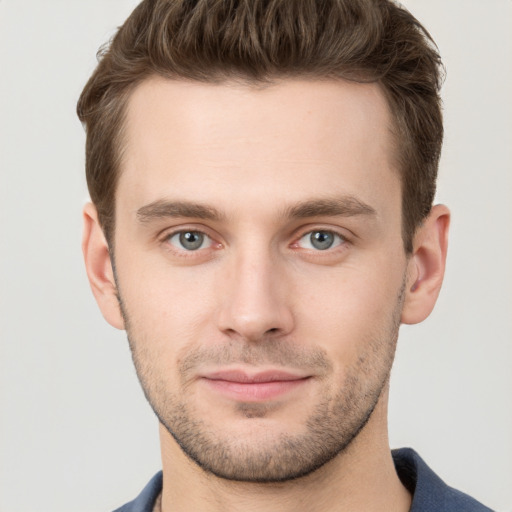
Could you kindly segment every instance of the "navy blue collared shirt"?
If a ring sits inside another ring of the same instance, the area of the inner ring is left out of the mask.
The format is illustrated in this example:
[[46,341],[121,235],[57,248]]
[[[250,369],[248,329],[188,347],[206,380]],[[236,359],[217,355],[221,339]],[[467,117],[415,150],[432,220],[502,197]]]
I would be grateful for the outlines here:
[[[448,486],[432,471],[415,451],[409,448],[403,448],[392,452],[395,465],[399,478],[412,495],[413,499],[410,512],[494,512],[489,508],[483,505],[467,495]],[[162,472],[158,472],[151,480],[136,499],[126,504],[113,512],[152,512],[156,500],[162,489]]]

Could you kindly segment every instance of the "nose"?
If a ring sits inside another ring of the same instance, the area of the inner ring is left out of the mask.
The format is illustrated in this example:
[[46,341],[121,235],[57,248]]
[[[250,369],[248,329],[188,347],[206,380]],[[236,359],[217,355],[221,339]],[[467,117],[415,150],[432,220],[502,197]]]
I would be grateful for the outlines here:
[[221,294],[222,298],[218,321],[219,330],[232,337],[237,337],[247,341],[256,342],[269,337],[280,337],[290,333],[294,326],[294,320],[291,304],[292,300],[291,284],[287,278],[283,268],[270,252],[261,251],[234,257],[227,271],[227,277],[221,285],[222,289]]

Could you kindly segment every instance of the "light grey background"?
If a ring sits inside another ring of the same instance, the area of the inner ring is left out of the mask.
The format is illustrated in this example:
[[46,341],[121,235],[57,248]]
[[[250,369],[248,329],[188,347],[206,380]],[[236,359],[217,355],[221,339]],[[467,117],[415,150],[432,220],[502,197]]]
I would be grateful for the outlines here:
[[[73,111],[80,91],[95,65],[95,52],[134,8],[136,0],[0,0],[0,16],[0,510],[4,512],[108,511],[133,498],[160,465],[156,422],[138,387],[124,335],[104,323],[88,288],[80,254],[81,207],[87,196],[83,174],[84,133]],[[438,43],[448,70],[444,91],[446,132],[438,199],[452,207],[453,219],[447,277],[436,311],[423,325],[403,328],[392,382],[390,420],[391,446],[414,446],[446,482],[471,494],[499,511],[512,510],[512,154],[512,0],[409,0],[404,3],[426,25]]]

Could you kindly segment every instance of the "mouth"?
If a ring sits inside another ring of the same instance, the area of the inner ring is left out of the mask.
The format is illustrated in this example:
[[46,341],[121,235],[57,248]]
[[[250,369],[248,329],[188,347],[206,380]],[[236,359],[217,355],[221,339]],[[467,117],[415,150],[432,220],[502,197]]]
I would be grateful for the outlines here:
[[260,402],[274,399],[297,390],[308,382],[312,376],[304,376],[280,370],[270,370],[251,373],[241,370],[226,370],[214,372],[201,376],[201,380],[206,384],[211,391],[240,402]]

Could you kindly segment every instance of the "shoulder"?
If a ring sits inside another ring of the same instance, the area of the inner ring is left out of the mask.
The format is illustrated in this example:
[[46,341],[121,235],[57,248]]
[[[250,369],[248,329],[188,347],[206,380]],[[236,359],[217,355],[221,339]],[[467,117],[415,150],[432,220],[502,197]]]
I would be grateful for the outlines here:
[[409,448],[404,448],[392,452],[397,472],[403,484],[411,493],[413,497],[411,512],[491,512],[493,511],[469,496],[449,486],[435,474],[415,451]]
[[155,503],[162,489],[162,472],[160,471],[153,477],[138,496],[132,501],[115,510],[114,512],[152,512]]

